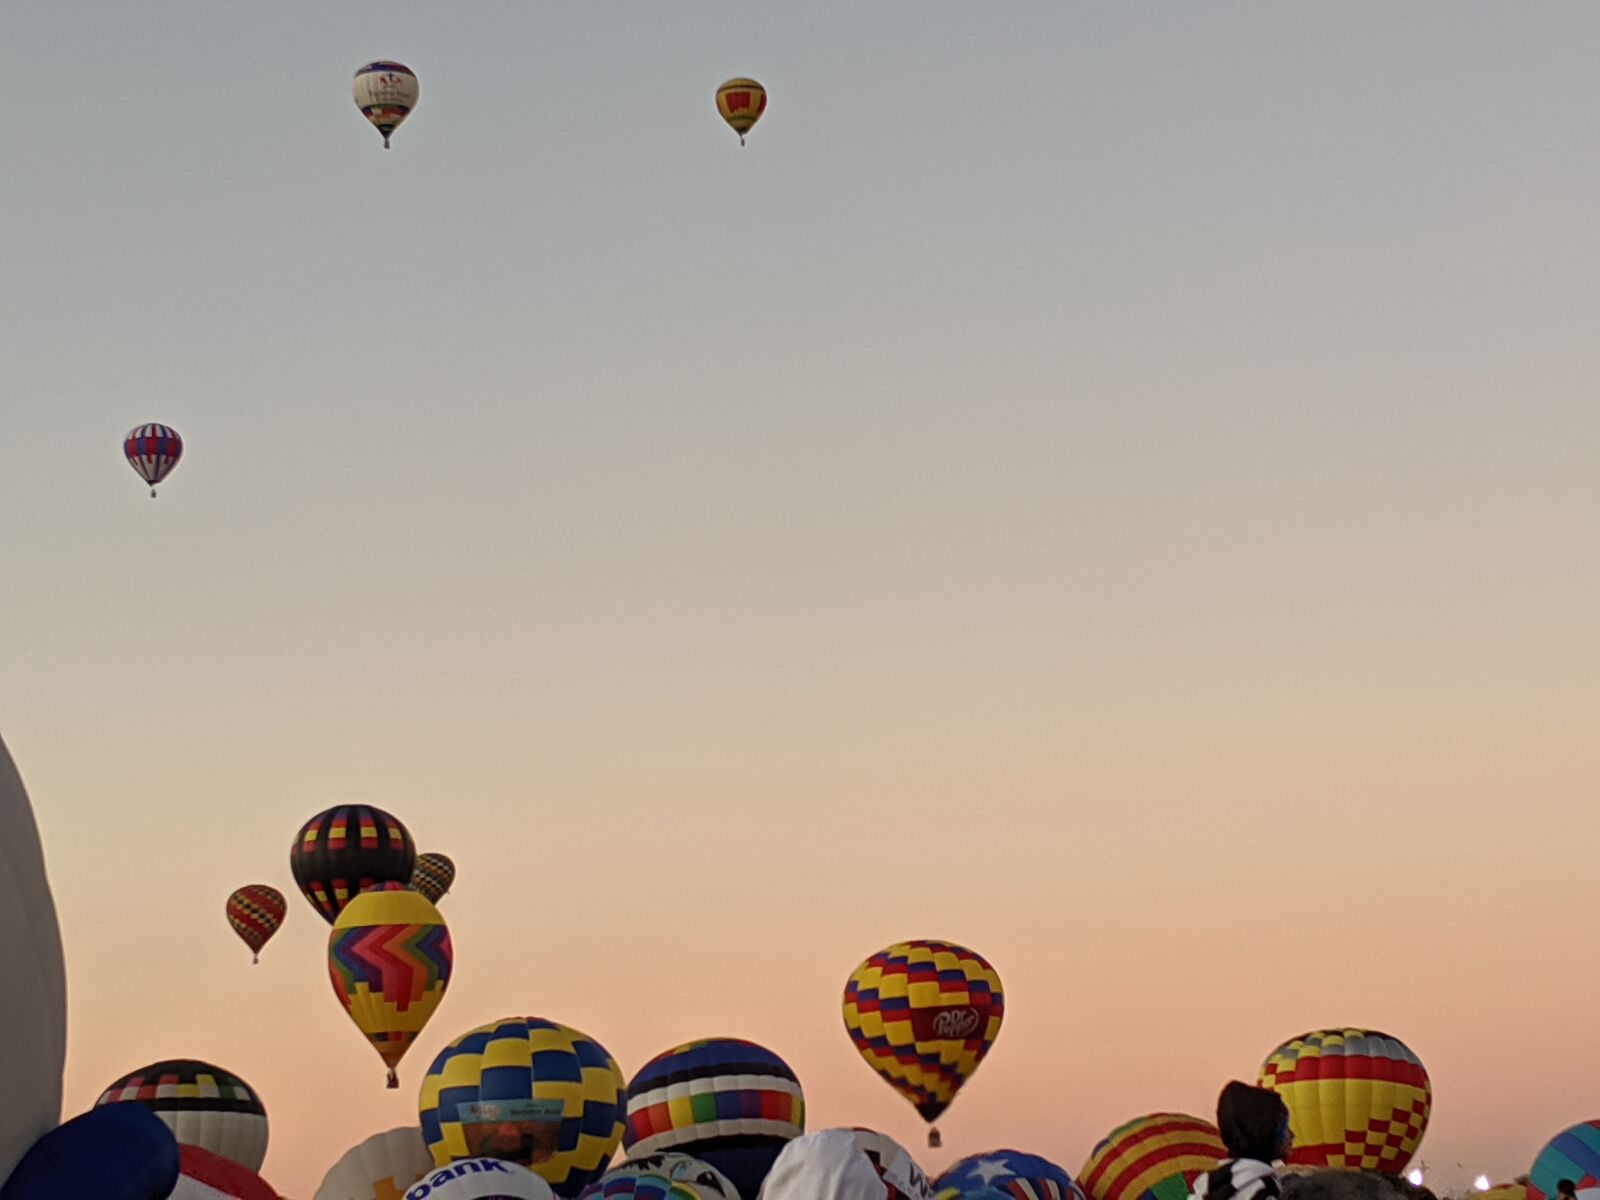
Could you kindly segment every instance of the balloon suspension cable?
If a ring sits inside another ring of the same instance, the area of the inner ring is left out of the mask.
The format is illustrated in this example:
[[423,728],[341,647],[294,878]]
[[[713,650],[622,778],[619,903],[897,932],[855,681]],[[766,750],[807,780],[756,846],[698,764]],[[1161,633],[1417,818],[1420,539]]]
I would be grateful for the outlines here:
[[398,1078],[394,1069],[390,1068],[388,1072],[386,1088],[391,1089],[398,1089],[399,1085]]

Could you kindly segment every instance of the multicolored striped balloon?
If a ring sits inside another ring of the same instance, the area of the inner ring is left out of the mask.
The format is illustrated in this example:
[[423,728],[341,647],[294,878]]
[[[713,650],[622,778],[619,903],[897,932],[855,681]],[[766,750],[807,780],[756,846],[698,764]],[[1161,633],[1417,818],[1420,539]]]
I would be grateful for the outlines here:
[[1572,1179],[1581,1200],[1594,1200],[1584,1193],[1600,1190],[1600,1120],[1590,1120],[1571,1126],[1555,1136],[1539,1152],[1530,1169],[1529,1186],[1539,1199],[1556,1197],[1558,1181]]
[[[945,1111],[963,1084],[970,1078],[997,1039],[1004,1013],[1003,989],[996,970],[977,953],[946,941],[920,940],[897,943],[871,956],[853,971],[844,990],[843,1013],[846,1028],[861,1057],[931,1124]],[[937,1130],[930,1133],[930,1145],[937,1145]]]
[[750,1041],[734,1038],[713,1038],[689,1042],[659,1054],[644,1065],[629,1084],[624,1144],[631,1159],[675,1149],[710,1163],[732,1179],[741,1192],[753,1195],[785,1143],[804,1132],[805,1104],[799,1081],[787,1063],[773,1051]]
[[1014,1150],[995,1150],[961,1159],[948,1168],[934,1183],[934,1200],[965,1200],[969,1197],[983,1196],[985,1200],[1085,1200],[1084,1192],[1065,1169],[1041,1157]]
[[1397,1038],[1369,1030],[1346,1028],[1309,1032],[1276,1048],[1261,1067],[1258,1083],[1278,1093],[1288,1107],[1295,1144],[1287,1161],[1293,1165],[1359,1168],[1397,1175],[1404,1171],[1419,1147],[1431,1113],[1431,1082],[1418,1057]]
[[599,1043],[579,1031],[547,1019],[511,1017],[472,1030],[451,1042],[434,1060],[420,1090],[419,1111],[422,1134],[437,1165],[481,1155],[519,1163],[545,1179],[559,1197],[575,1197],[602,1174],[622,1137],[626,1100],[624,1081],[615,1061]]
[[179,462],[183,453],[183,441],[177,431],[163,424],[147,423],[134,428],[125,436],[124,451],[129,464],[144,481],[151,486],[150,495],[155,499],[157,486],[165,479]]
[[1078,1174],[1077,1181],[1090,1200],[1186,1200],[1195,1177],[1212,1169],[1228,1155],[1215,1124],[1185,1114],[1157,1113],[1136,1119],[1116,1128],[1096,1145]]
[[256,1093],[245,1081],[228,1071],[199,1060],[164,1060],[130,1073],[112,1084],[97,1100],[96,1107],[114,1103],[137,1102],[147,1106],[170,1128],[180,1145],[195,1145],[258,1172],[265,1158],[268,1141],[268,1123],[265,1109]]
[[259,963],[259,952],[280,927],[286,915],[287,907],[285,898],[279,890],[269,885],[244,885],[236,890],[228,897],[225,906],[226,916],[234,931],[253,952],[253,963]]
[[395,882],[365,891],[349,902],[336,920],[329,937],[328,960],[333,989],[357,1027],[369,1039],[388,1068],[387,1087],[398,1087],[396,1068],[441,1002],[451,976],[453,953],[449,932],[439,911],[421,894]]
[[729,1179],[708,1163],[684,1154],[664,1153],[629,1160],[607,1172],[581,1194],[581,1200],[741,1200],[741,1193]]
[[291,847],[290,863],[293,876],[302,893],[331,925],[351,898],[375,884],[393,882],[404,884],[410,880],[416,859],[412,837],[400,821],[383,810],[367,805],[340,805],[315,815],[302,826]]
[[432,903],[437,904],[448,891],[454,880],[456,871],[452,860],[444,854],[431,852],[417,855],[409,886],[423,895]]

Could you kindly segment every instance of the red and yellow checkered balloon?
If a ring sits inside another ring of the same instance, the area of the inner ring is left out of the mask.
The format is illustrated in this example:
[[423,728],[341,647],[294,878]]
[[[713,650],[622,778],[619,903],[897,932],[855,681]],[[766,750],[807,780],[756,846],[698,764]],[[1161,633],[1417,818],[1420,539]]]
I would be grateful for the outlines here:
[[928,1123],[937,1119],[989,1051],[1000,1030],[1004,1007],[1002,984],[993,967],[975,952],[947,942],[919,940],[895,944],[869,957],[850,976],[844,993],[843,1012],[846,1027],[859,1053],[879,1075],[910,1101]]
[[1397,1175],[1404,1171],[1421,1143],[1431,1109],[1431,1082],[1418,1057],[1399,1040],[1379,1032],[1348,1028],[1316,1031],[1291,1040],[1274,1051],[1260,1069],[1259,1085],[1278,1092],[1288,1107],[1295,1144],[1288,1161],[1296,1165],[1360,1168]]

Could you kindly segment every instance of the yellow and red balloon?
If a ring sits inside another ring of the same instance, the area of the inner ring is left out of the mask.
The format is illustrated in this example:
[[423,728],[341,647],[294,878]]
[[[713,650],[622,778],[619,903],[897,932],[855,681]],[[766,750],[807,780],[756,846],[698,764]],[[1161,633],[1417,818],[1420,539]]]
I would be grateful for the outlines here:
[[1258,1083],[1278,1093],[1288,1107],[1295,1144],[1287,1162],[1293,1165],[1359,1168],[1397,1175],[1403,1172],[1416,1152],[1426,1129],[1431,1109],[1431,1083],[1423,1064],[1405,1044],[1384,1033],[1356,1028],[1317,1030],[1290,1040],[1273,1051],[1261,1068]]

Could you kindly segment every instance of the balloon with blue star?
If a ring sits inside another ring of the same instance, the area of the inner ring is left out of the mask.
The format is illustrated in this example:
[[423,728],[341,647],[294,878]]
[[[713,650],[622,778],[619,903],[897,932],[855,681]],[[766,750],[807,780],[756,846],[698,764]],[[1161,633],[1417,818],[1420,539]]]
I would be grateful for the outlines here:
[[1014,1150],[996,1150],[961,1159],[945,1171],[934,1183],[934,1200],[1084,1200],[1084,1192],[1065,1169],[1041,1157]]

